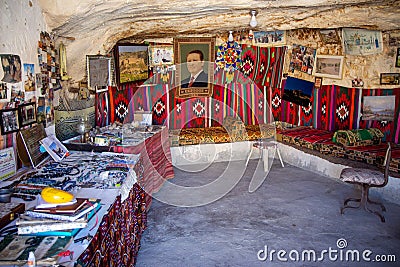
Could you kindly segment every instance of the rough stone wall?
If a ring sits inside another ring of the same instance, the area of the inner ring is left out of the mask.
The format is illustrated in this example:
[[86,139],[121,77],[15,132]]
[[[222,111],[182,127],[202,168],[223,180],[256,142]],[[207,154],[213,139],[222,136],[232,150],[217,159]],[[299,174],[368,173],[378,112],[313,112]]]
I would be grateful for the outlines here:
[[[323,84],[333,84],[348,87],[352,87],[352,79],[359,78],[363,80],[365,89],[384,88],[399,88],[399,85],[380,85],[380,73],[387,73],[400,72],[400,68],[395,68],[395,63],[397,50],[397,46],[389,46],[389,33],[383,33],[383,52],[378,54],[373,55],[361,56],[345,55],[343,49],[341,42],[338,44],[324,44],[321,39],[318,32],[320,30],[312,29],[290,30],[287,35],[287,44],[289,48],[295,44],[310,47],[317,49],[317,54],[326,55],[337,55],[344,56],[343,73],[342,79],[323,78]],[[295,73],[288,73],[291,76],[314,82],[314,76],[295,70]],[[291,49],[288,49],[285,61],[284,72],[289,72],[289,66],[291,54]]]

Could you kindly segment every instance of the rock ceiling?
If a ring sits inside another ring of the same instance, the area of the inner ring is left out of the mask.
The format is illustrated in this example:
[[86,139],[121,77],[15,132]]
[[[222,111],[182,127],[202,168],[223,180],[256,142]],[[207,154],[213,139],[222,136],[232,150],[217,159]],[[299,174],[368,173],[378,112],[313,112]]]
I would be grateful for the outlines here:
[[353,27],[391,31],[397,31],[400,27],[400,0],[274,0],[270,1],[260,0],[213,0],[199,1],[189,0],[183,1],[161,0],[155,1],[127,0],[38,0],[50,31],[67,45],[69,61],[73,60],[82,61],[82,55],[101,53],[108,53],[118,40],[127,39],[140,43],[144,40],[163,40],[171,43],[172,37],[200,35],[201,36],[227,34],[229,30],[249,30],[250,10],[256,10],[258,25],[254,30],[268,30],[273,29],[288,30],[302,28],[330,28]]

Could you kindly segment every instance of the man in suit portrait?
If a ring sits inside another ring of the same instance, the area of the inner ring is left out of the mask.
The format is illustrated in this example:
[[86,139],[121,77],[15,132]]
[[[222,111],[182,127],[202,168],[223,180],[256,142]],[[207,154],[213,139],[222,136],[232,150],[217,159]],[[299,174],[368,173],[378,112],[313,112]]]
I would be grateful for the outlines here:
[[203,66],[204,68],[204,56],[202,51],[200,50],[191,50],[187,55],[186,60],[187,64],[187,68],[191,75],[187,78],[183,80],[182,79],[181,86],[183,88],[198,87],[207,87],[208,85],[208,74],[204,71]]

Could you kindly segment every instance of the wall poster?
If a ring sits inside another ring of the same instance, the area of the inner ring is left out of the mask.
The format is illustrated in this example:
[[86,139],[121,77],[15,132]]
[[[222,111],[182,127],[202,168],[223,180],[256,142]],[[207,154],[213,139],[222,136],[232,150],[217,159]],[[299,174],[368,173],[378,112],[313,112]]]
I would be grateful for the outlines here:
[[95,89],[97,93],[98,92],[106,91],[111,84],[111,57],[102,56],[96,55],[87,55],[86,57],[87,61],[88,81],[89,88]]
[[354,55],[368,55],[375,54],[383,52],[383,45],[382,32],[380,31],[369,30],[363,29],[343,28],[342,32],[343,38],[342,37],[345,54]]

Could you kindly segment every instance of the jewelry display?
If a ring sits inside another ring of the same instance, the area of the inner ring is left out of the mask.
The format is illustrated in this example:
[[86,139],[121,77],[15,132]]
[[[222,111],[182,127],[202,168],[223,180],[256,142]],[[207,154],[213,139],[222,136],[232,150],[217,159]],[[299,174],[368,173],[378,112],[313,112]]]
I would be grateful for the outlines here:
[[114,153],[105,153],[81,152],[73,151],[71,155],[64,159],[62,163],[51,161],[36,169],[23,175],[19,182],[13,184],[13,196],[25,199],[34,199],[36,195],[40,194],[41,190],[46,187],[52,187],[69,192],[75,191],[82,187],[101,188],[119,188],[127,177],[128,173],[135,165],[138,159],[138,155],[129,155]]

